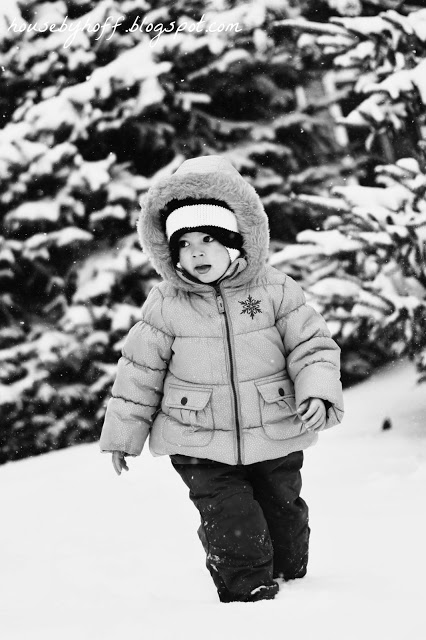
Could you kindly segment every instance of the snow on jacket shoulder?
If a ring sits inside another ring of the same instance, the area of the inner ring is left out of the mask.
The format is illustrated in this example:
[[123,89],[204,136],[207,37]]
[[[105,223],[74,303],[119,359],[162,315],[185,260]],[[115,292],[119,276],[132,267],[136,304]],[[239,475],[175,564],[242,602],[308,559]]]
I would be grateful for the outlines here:
[[[340,378],[340,349],[333,339],[322,316],[307,304],[301,287],[288,276],[267,264],[269,237],[267,217],[257,193],[225,158],[214,156],[187,160],[172,176],[162,179],[150,188],[143,204],[138,228],[143,248],[163,280],[149,295],[142,309],[142,319],[131,330],[125,342],[107,411],[100,444],[103,451],[119,450],[138,456],[149,434],[150,451],[155,455],[182,454],[232,464],[246,464],[279,457],[310,446],[318,439],[318,433],[307,431],[297,414],[297,409],[306,398],[318,397],[326,401],[328,410],[326,428],[337,424],[343,417],[343,399]],[[173,266],[160,213],[169,201],[178,198],[219,198],[226,201],[235,213],[243,240],[244,255],[232,263],[217,286],[195,282]]]

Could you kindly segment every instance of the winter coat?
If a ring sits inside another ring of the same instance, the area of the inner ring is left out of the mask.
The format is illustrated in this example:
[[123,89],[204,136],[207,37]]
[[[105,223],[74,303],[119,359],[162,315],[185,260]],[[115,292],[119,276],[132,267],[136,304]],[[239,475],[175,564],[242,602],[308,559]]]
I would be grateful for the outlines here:
[[[315,396],[329,402],[325,429],[335,425],[343,418],[343,402],[340,378],[340,349],[333,339],[322,316],[307,304],[302,289],[291,277],[267,264],[269,237],[268,220],[259,197],[253,188],[226,159],[219,156],[206,156],[185,161],[172,176],[162,179],[150,188],[143,203],[138,229],[143,249],[164,281],[151,289],[142,309],[142,318],[131,329],[125,341],[108,405],[100,441],[101,451],[119,450],[135,456],[140,454],[147,437],[152,455],[180,454],[232,464],[249,464],[278,457],[309,447],[317,441],[319,434],[306,430],[296,412],[303,401]],[[226,202],[234,211],[243,240],[244,256],[234,261],[216,286],[197,282],[187,273],[174,267],[160,218],[160,212],[171,199],[216,198]]]

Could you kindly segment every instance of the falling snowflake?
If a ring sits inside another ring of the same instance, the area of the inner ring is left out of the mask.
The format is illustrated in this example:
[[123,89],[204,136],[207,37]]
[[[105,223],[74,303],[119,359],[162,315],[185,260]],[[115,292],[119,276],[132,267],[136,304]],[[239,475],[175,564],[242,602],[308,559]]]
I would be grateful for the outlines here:
[[243,305],[243,309],[241,312],[241,314],[247,313],[253,319],[256,313],[262,313],[262,311],[259,307],[261,300],[255,300],[249,295],[247,300],[241,301],[238,302]]

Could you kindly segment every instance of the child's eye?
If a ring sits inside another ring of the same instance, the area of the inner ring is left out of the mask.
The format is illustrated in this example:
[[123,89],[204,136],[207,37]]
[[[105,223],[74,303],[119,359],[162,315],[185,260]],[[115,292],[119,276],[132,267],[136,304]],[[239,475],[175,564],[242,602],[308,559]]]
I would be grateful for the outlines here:
[[204,235],[203,242],[207,243],[210,243],[214,241],[214,238],[212,236],[208,235],[206,235],[205,237]]
[[179,248],[185,248],[185,247],[189,246],[189,242],[186,240],[179,240],[178,244]]

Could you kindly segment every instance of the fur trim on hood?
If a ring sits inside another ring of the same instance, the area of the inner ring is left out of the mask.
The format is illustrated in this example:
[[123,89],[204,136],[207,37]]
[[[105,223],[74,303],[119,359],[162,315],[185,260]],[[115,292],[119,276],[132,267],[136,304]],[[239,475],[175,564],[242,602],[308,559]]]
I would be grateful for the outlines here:
[[228,160],[220,156],[211,155],[186,160],[173,175],[162,179],[152,185],[141,201],[142,210],[137,225],[138,232],[143,251],[149,258],[155,269],[163,279],[184,290],[192,290],[193,286],[178,275],[174,267],[161,216],[161,212],[172,199],[183,200],[190,198],[220,200],[227,203],[233,211],[237,219],[239,231],[243,238],[243,246],[247,267],[239,272],[233,279],[233,284],[245,284],[252,280],[265,266],[269,256],[269,230],[268,219],[259,196],[254,189],[231,164]]

